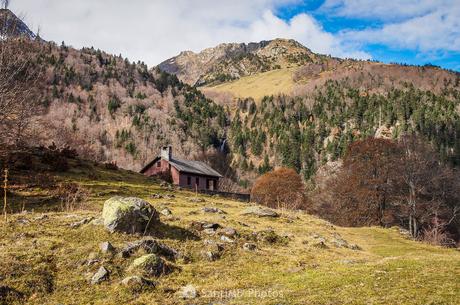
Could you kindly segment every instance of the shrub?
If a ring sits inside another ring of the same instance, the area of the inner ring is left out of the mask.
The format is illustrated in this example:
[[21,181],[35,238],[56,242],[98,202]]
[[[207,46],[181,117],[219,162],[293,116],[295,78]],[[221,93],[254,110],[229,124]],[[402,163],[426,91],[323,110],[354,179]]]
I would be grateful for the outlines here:
[[53,196],[61,201],[61,211],[72,211],[76,210],[80,208],[82,203],[88,198],[89,194],[88,190],[76,183],[63,182],[58,185],[54,191]]
[[299,176],[295,170],[287,168],[281,168],[265,174],[258,178],[251,192],[251,199],[256,202],[274,208],[298,209],[303,207],[304,201],[304,186],[300,176]]
[[65,172],[69,169],[69,165],[66,157],[57,150],[46,150],[41,161],[45,164],[49,166],[51,171],[61,172]]
[[118,167],[116,162],[114,161],[105,163],[104,164],[105,169],[110,170],[118,170]]

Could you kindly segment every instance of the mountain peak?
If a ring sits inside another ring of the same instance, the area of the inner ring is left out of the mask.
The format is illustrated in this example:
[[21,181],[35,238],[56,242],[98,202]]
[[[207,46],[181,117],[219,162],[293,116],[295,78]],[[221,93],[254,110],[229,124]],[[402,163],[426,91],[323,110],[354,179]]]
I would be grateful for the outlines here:
[[37,37],[23,21],[19,18],[11,11],[8,9],[0,9],[0,39],[13,38],[23,37],[31,39],[36,39]]
[[315,61],[316,57],[310,50],[294,40],[278,38],[277,39],[257,42],[245,43],[222,43],[214,47],[207,48],[198,53],[187,51],[182,52],[177,56],[169,59],[163,62],[158,66],[161,70],[177,75],[179,79],[191,85],[200,85],[218,83],[230,80],[238,79],[245,76],[277,69],[289,66],[297,66],[309,62]]

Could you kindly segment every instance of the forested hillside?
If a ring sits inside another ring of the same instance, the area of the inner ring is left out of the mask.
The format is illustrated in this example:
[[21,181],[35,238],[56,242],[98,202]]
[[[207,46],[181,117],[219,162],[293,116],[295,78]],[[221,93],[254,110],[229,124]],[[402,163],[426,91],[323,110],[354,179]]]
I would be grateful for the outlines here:
[[177,155],[195,155],[213,145],[218,146],[227,123],[224,109],[206,98],[197,90],[180,82],[176,77],[160,71],[149,71],[146,65],[140,62],[133,63],[119,56],[114,56],[92,48],[76,50],[63,44],[57,47],[54,43],[31,42],[20,40],[9,40],[9,47],[28,49],[27,54],[35,66],[39,67],[40,87],[43,88],[36,114],[40,114],[35,125],[32,144],[50,144],[54,142],[58,147],[67,146],[77,149],[81,156],[101,161],[114,161],[121,167],[137,170],[158,153],[160,145],[172,144]]
[[253,170],[262,173],[274,166],[282,165],[293,168],[302,173],[307,180],[315,173],[317,168],[328,161],[334,161],[342,157],[349,144],[356,140],[374,136],[390,138],[397,138],[402,134],[414,132],[424,136],[435,144],[444,160],[456,165],[460,164],[460,92],[458,87],[446,86],[438,93],[418,89],[408,82],[399,88],[393,88],[381,94],[368,92],[351,86],[345,81],[329,81],[323,86],[318,88],[312,94],[294,97],[282,96],[266,96],[259,104],[251,99],[240,100],[231,125],[231,142],[239,167],[244,170]]

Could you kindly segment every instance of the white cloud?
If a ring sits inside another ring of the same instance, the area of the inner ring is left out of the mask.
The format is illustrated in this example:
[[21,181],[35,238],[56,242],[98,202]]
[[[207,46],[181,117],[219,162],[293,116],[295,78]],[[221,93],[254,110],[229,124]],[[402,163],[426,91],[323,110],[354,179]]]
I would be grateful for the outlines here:
[[117,54],[121,53],[133,60],[142,60],[151,65],[156,64],[184,50],[199,51],[207,47],[211,47],[223,42],[246,42],[277,38],[294,38],[316,52],[346,57],[370,58],[369,54],[344,44],[340,39],[325,31],[313,17],[307,14],[299,14],[287,22],[273,15],[277,7],[292,4],[300,0],[224,0],[220,1],[210,0],[172,0],[168,1],[158,0],[134,0],[130,1],[112,0],[87,0],[73,1],[51,0],[15,0],[10,8],[17,13],[25,13],[27,21],[35,26],[41,25],[41,35],[46,39],[65,42],[76,47],[92,46]]
[[460,52],[460,1],[456,4],[451,6],[439,6],[433,11],[423,15],[414,17],[398,22],[389,23],[377,28],[371,28],[355,31],[342,31],[341,38],[346,41],[350,41],[363,44],[376,43],[383,44],[395,48],[415,50],[425,53],[436,52],[440,51],[445,52]]
[[431,12],[435,11],[440,7],[449,7],[455,4],[459,0],[403,0],[399,1],[367,0],[326,0],[320,9],[321,10],[332,14],[338,16],[356,18],[364,18],[386,20],[398,20],[423,16]]

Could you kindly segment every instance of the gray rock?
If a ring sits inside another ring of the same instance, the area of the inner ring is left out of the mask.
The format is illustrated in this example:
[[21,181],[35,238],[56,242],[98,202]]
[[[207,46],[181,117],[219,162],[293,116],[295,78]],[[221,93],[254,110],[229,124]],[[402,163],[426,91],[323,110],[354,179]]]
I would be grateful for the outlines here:
[[101,266],[97,272],[92,276],[91,280],[91,284],[94,285],[100,283],[100,282],[108,280],[109,276],[109,271],[103,266]]
[[223,228],[220,232],[222,234],[228,237],[233,237],[237,236],[237,233],[235,229],[228,227],[227,228]]
[[172,213],[170,209],[166,208],[165,208],[161,210],[160,213],[165,216],[169,216],[173,214]]
[[224,242],[229,243],[234,243],[234,240],[224,235],[222,235],[220,239]]
[[313,243],[313,247],[321,249],[325,249],[329,247],[326,244],[326,240],[323,238],[319,238]]
[[242,213],[242,215],[254,215],[260,217],[279,217],[279,214],[276,212],[270,209],[261,207],[259,206],[253,206],[246,208]]
[[149,228],[159,223],[159,216],[156,210],[147,202],[139,198],[131,197],[122,197],[116,196],[107,200],[104,204],[102,216],[106,229],[111,232],[138,233],[144,233]]
[[180,288],[180,296],[184,299],[193,299],[197,297],[198,295],[198,293],[196,289],[193,285],[188,285]]
[[34,218],[35,221],[39,221],[50,218],[47,216],[49,215],[43,214]]
[[222,244],[214,243],[209,243],[211,244],[207,244],[206,248],[202,253],[204,258],[210,261],[214,261],[220,258],[224,249],[224,247]]
[[226,212],[218,208],[214,207],[206,207],[202,208],[202,210],[204,213],[211,213],[226,214]]
[[243,249],[246,251],[255,251],[257,248],[256,244],[250,243],[247,243],[243,244]]
[[146,237],[144,238],[127,244],[127,246],[120,252],[120,256],[124,258],[128,258],[135,252],[140,249],[143,249],[146,253],[151,254],[156,254],[164,256],[169,259],[174,260],[182,258],[181,254],[176,250],[159,242],[151,237]]
[[85,218],[79,221],[75,222],[71,224],[70,225],[71,228],[77,228],[83,225],[87,224],[93,220],[95,218],[91,217],[87,217],[89,218]]
[[206,228],[208,229],[204,229],[202,232],[205,234],[210,235],[214,235],[216,234],[216,230],[215,230],[211,228]]
[[100,245],[100,250],[104,253],[112,253],[116,250],[115,249],[111,243],[107,241],[108,242],[102,242]]
[[143,277],[139,276],[131,276],[124,278],[121,282],[122,285],[133,290],[137,291],[147,287],[155,287],[156,283]]
[[104,225],[104,222],[102,218],[100,217],[95,219],[94,219],[89,223],[92,225],[98,226],[100,225]]
[[211,229],[216,230],[221,227],[218,223],[205,223],[204,225],[203,223],[203,228],[206,229]]
[[200,203],[205,202],[205,199],[198,197],[192,197],[194,198],[189,198],[189,201],[195,203]]
[[150,195],[150,198],[155,199],[161,199],[165,197],[161,194],[157,193]]
[[147,254],[135,259],[128,269],[130,271],[137,271],[148,277],[153,276],[159,276],[168,272],[168,268],[166,264],[163,259],[155,254]]
[[221,226],[217,223],[212,223],[201,221],[193,221],[190,225],[191,228],[198,231],[202,231],[205,229],[211,229],[216,230]]
[[341,248],[349,248],[349,246],[348,242],[341,237],[338,233],[335,233],[333,234],[334,238],[332,241],[332,242],[336,247]]

